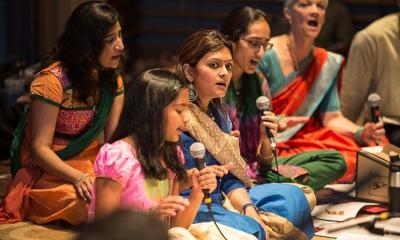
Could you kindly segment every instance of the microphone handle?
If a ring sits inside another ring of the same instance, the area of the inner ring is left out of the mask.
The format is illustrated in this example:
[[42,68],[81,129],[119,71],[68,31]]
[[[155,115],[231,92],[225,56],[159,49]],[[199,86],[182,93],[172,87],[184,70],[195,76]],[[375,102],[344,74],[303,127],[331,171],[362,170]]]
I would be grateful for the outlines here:
[[[204,189],[202,190],[204,194],[204,201],[208,206],[211,202],[211,197],[208,189]],[[201,170],[205,168],[204,159],[200,158],[195,158],[196,165],[199,170]]]
[[379,106],[375,106],[371,107],[371,118],[372,122],[377,123],[379,121],[380,113]]
[[271,147],[273,151],[276,151],[276,144],[274,138],[274,137],[271,132],[269,128],[267,127],[265,127],[266,132],[270,142]]
[[[276,151],[276,144],[275,142],[273,134],[272,136],[271,130],[267,127],[265,127],[265,130],[269,139],[271,146],[271,147],[273,151]],[[263,115],[264,111],[270,111],[267,109],[262,110],[258,111],[260,112],[261,116]]]

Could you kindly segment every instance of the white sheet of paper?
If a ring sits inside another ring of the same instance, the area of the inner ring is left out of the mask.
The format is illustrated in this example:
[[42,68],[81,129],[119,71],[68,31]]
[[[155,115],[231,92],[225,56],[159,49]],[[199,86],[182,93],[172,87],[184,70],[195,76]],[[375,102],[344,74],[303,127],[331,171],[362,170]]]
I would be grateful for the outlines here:
[[370,153],[378,153],[383,151],[383,147],[381,146],[372,146],[370,147],[366,147],[360,148],[363,150]]
[[394,240],[394,238],[390,237],[376,235],[368,234],[354,233],[346,232],[342,232],[337,238],[337,240]]
[[334,205],[330,204],[320,205],[316,206],[312,212],[312,216],[315,218],[324,220],[333,221],[343,221],[352,218],[356,217],[361,208],[362,208],[367,205],[377,205],[379,204],[368,202],[348,202],[350,203],[336,204]]

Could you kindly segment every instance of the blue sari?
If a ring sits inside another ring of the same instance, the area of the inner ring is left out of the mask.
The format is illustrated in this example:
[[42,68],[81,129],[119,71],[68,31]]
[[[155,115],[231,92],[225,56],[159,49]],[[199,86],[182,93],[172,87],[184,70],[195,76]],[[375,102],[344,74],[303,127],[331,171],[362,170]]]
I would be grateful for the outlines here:
[[[247,189],[250,196],[251,201],[261,210],[274,213],[287,219],[303,232],[311,239],[314,232],[312,219],[307,199],[306,199],[302,190],[298,187],[286,184],[280,184],[272,183],[260,185]],[[229,172],[228,174],[218,180],[217,189],[211,193],[212,203],[212,211],[217,222],[247,233],[251,234],[261,239],[265,239],[266,234],[260,224],[251,218],[244,215],[232,212],[224,208],[222,204],[224,198],[222,192],[226,194],[238,188],[246,188],[245,184]],[[189,151],[190,146],[197,140],[187,133],[181,133],[181,140],[182,148],[185,158],[185,165],[187,170],[196,167],[195,161]],[[224,133],[229,133],[232,125],[228,117],[215,112],[210,115],[216,116],[215,121]],[[211,217],[206,206],[203,202],[195,218],[194,223],[207,222],[212,221]],[[204,158],[206,165],[221,165],[207,150]],[[181,194],[187,197],[190,193],[190,188]]]

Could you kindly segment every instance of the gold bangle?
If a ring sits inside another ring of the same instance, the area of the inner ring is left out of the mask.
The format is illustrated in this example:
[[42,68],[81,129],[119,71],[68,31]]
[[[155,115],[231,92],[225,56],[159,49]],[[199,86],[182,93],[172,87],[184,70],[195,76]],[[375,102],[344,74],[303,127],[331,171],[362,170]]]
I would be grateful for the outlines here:
[[74,183],[74,185],[76,185],[86,178],[90,176],[90,174],[88,173],[84,173],[86,174],[83,174],[79,177],[78,177]]

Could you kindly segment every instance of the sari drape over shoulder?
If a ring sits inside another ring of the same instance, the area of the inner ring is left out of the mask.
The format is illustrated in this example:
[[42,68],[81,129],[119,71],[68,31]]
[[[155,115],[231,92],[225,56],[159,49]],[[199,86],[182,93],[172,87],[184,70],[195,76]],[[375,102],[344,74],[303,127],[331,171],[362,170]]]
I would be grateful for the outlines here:
[[279,156],[287,156],[312,150],[319,149],[335,149],[342,153],[345,159],[347,167],[347,171],[339,181],[346,182],[353,182],[355,169],[356,153],[360,148],[353,138],[343,135],[322,126],[320,114],[326,112],[331,112],[340,111],[338,91],[344,59],[342,56],[325,50],[321,48],[314,48],[313,55],[313,59],[308,68],[303,74],[299,74],[295,71],[285,77],[279,64],[279,60],[274,50],[267,52],[259,64],[259,70],[264,74],[268,81],[271,90],[273,113],[284,116],[307,116],[311,118],[306,124],[299,124],[288,128],[284,131],[279,133],[277,140],[277,147]]
[[[223,193],[228,195],[232,191],[239,188],[250,188],[249,195],[253,203],[261,210],[274,213],[287,219],[294,228],[298,228],[306,235],[311,238],[314,232],[310,209],[309,205],[303,191],[299,188],[288,184],[263,184],[252,187],[251,179],[247,174],[244,161],[240,154],[236,138],[228,134],[232,127],[229,117],[219,110],[212,112],[212,116],[218,116],[215,121],[194,104],[189,104],[190,116],[187,128],[185,132],[181,134],[181,139],[182,149],[186,160],[185,165],[188,170],[196,166],[194,158],[190,154],[189,148],[194,142],[198,141],[204,144],[206,149],[204,160],[207,166],[218,165],[222,165],[231,162],[235,164],[229,171],[229,173],[222,177],[217,183],[217,188],[211,193],[212,203],[212,211],[217,222],[244,232],[257,236],[260,240],[265,238],[265,233],[263,228],[253,219],[246,216],[229,210],[223,207],[223,201],[224,197]],[[206,206],[203,202],[194,220],[194,223],[208,222],[212,221]],[[183,191],[182,195],[189,196],[191,189]]]
[[[90,106],[73,98],[72,90],[70,83],[60,62],[56,62],[37,74],[31,85],[31,98],[42,101],[60,108],[56,123],[55,132],[51,148],[65,163],[82,172],[94,176],[93,169],[93,162],[100,148],[97,138],[104,127],[113,102],[116,95],[124,93],[122,78],[118,78],[118,83],[116,87],[102,86],[100,92],[100,99]],[[42,224],[58,220],[63,220],[75,225],[87,222],[87,204],[77,196],[73,185],[40,169],[32,158],[30,149],[31,141],[31,112],[25,117],[15,132],[11,150],[12,165],[11,169],[14,176],[0,209],[0,222],[16,222],[27,219],[36,223]]]

